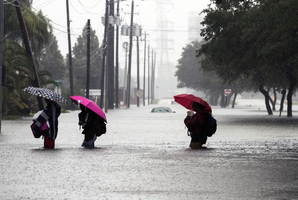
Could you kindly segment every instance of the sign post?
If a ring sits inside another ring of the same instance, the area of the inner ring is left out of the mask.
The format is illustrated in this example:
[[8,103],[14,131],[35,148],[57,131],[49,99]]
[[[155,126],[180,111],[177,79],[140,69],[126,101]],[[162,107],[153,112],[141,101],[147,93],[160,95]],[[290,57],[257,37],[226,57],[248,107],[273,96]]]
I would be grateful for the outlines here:
[[224,91],[224,95],[227,96],[229,96],[231,93],[231,89],[225,89]]
[[225,97],[226,97],[225,102],[225,106],[226,108],[229,104],[228,103],[228,96],[230,96],[232,91],[230,90],[232,89],[225,89],[224,92]]

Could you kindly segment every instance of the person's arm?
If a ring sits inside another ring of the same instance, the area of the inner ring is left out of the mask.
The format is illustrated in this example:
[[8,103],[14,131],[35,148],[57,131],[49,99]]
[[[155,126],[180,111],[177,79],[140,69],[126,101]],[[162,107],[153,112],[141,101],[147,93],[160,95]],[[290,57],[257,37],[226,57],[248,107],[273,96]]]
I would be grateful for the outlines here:
[[84,112],[80,112],[78,115],[79,120],[78,125],[80,125],[80,126],[84,124],[85,122],[85,113]]
[[202,113],[198,113],[198,111],[192,118],[186,117],[184,121],[184,122],[188,129],[192,130],[193,131],[199,132],[203,130],[203,126],[204,127],[206,122],[205,117],[206,116]]

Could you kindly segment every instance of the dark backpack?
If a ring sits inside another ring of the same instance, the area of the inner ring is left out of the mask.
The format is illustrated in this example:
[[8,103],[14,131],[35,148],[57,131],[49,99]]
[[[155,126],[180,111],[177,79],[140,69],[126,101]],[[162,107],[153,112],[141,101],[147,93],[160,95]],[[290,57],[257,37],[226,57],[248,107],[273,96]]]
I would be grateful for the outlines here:
[[106,124],[104,120],[99,116],[97,114],[93,122],[93,128],[95,132],[98,137],[101,136],[101,135],[106,133]]
[[216,132],[217,128],[217,120],[210,114],[208,114],[208,118],[205,129],[204,128],[204,133],[209,137],[210,137]]

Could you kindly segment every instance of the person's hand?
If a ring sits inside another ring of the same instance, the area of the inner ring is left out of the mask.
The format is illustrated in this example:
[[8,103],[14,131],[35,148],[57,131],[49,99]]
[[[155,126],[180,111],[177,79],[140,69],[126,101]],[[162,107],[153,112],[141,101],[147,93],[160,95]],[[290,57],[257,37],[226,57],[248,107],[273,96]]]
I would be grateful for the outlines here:
[[80,121],[79,120],[78,125],[82,125],[83,123],[84,122]]
[[187,111],[187,116],[191,117],[195,114],[194,113],[193,111]]

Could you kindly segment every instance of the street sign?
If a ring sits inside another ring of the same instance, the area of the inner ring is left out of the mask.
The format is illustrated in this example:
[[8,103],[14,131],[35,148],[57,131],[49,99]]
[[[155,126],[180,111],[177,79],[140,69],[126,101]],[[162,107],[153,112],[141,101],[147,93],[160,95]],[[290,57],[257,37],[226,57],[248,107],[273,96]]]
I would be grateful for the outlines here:
[[89,89],[89,95],[96,96],[100,96],[101,94],[101,90],[99,89]]
[[231,93],[231,89],[225,89],[224,91],[224,95],[227,96],[229,96]]
[[143,95],[143,90],[138,90],[136,93],[136,94],[138,97],[142,97]]

